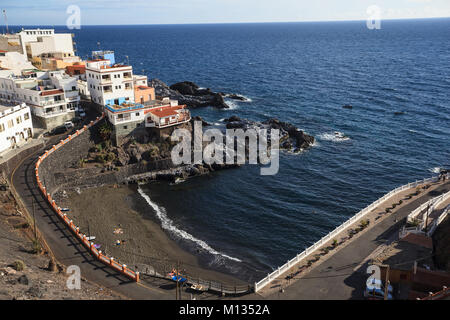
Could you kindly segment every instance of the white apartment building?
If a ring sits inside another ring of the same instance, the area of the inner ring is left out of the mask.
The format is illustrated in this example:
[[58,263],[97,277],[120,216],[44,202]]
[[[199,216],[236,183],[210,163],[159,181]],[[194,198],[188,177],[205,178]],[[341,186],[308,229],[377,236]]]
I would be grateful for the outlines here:
[[72,119],[75,115],[75,110],[79,102],[79,97],[76,79],[71,79],[64,76],[57,72],[48,72],[36,71],[25,76],[19,77],[11,75],[7,77],[0,78],[0,99],[13,103],[25,103],[31,107],[32,114],[37,122],[45,129],[50,129],[62,124],[66,121]]
[[33,128],[30,108],[24,103],[16,105],[3,101],[0,104],[0,153],[18,146],[24,143],[29,139],[33,137]]
[[29,62],[25,56],[18,52],[8,52],[1,50],[0,51],[0,67],[5,69],[12,70],[15,75],[20,75],[23,69],[34,69],[34,66]]
[[133,74],[131,66],[117,64],[113,65],[110,64],[110,60],[104,59],[98,59],[96,60],[87,61],[86,66],[86,76],[88,88],[91,96],[91,100],[96,103],[103,106],[108,105],[120,105],[123,103],[134,103],[134,97]]
[[45,53],[51,53],[53,52],[64,53],[71,56],[75,56],[73,45],[73,34],[69,33],[55,33],[53,29],[41,29],[24,29],[18,33],[22,48],[23,53],[27,55],[28,58],[37,57]]
[[143,86],[148,86],[148,77],[144,75],[133,75],[133,79],[134,87]]
[[80,95],[78,89],[78,80],[76,77],[72,77],[68,75],[62,70],[52,71],[48,72],[49,78],[54,86],[57,88],[60,88],[64,90],[65,97],[68,109],[72,110],[78,108],[80,103]]

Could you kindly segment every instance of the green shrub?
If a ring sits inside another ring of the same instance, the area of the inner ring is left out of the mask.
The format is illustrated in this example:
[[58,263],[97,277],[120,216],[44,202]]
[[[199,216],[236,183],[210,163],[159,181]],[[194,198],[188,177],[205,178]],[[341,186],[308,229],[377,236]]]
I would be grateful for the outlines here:
[[32,248],[31,251],[33,254],[37,254],[41,253],[42,249],[40,242],[37,240],[33,240],[32,244]]
[[95,157],[95,161],[100,163],[104,163],[106,162],[105,157],[103,154],[100,154]]
[[98,129],[99,136],[100,134],[101,139],[105,141],[110,139],[112,131],[112,126],[110,125],[108,121],[107,121],[100,125]]
[[362,221],[361,220],[360,226],[363,230],[365,228],[369,225],[370,221],[367,219]]
[[25,269],[25,265],[23,261],[19,260],[15,261],[12,265],[12,267],[17,271],[23,271]]
[[112,152],[109,152],[106,156],[106,161],[112,161],[116,159],[116,155]]

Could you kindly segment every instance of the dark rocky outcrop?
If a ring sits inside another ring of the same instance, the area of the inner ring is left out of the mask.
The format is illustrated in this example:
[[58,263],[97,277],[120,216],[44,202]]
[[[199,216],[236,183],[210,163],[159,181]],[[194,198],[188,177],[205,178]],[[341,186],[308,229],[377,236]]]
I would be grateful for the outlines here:
[[276,129],[280,130],[280,148],[292,150],[296,152],[309,147],[314,143],[315,139],[314,137],[304,133],[304,132],[288,122],[283,122],[275,118],[273,118],[263,122],[257,122],[246,119],[242,119],[236,116],[233,116],[224,120],[227,129],[241,129],[245,130],[253,128],[267,129],[268,133],[272,129]]
[[187,81],[174,84],[169,87],[167,84],[158,79],[152,79],[149,84],[155,88],[155,92],[157,96],[165,97],[169,97],[172,99],[178,100],[180,104],[186,105],[193,108],[211,106],[222,109],[229,107],[224,100],[223,94],[214,92],[209,89],[200,89],[199,86],[192,82]]
[[210,126],[211,124],[204,120],[202,117],[198,116],[195,116],[191,118],[191,123],[197,121],[198,121],[202,122],[202,126]]

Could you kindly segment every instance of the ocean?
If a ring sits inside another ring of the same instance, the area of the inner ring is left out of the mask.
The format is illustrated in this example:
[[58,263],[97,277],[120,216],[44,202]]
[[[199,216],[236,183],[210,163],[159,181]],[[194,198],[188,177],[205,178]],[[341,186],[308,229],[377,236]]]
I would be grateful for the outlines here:
[[[260,176],[258,166],[248,165],[238,169],[225,170],[174,185],[161,182],[141,186],[136,200],[148,203],[147,217],[156,221],[183,247],[199,256],[204,266],[228,272],[248,281],[254,281],[281,265],[379,197],[400,185],[436,174],[441,167],[450,167],[450,19],[425,20],[382,21],[382,30],[368,30],[365,21],[353,22],[125,26],[83,26],[79,31],[74,29],[77,53],[85,59],[92,50],[104,49],[115,50],[116,61],[133,64],[134,73],[160,79],[169,84],[187,80],[214,91],[240,94],[248,98],[246,102],[229,101],[233,108],[226,110],[206,108],[192,110],[193,115],[198,115],[219,127],[224,125],[221,120],[232,115],[259,121],[274,117],[292,123],[317,139],[312,148],[299,154],[281,153],[279,174],[272,176]],[[341,132],[350,139],[336,139],[335,131]],[[344,104],[351,104],[353,109],[343,109]],[[55,29],[67,32],[62,26]]]

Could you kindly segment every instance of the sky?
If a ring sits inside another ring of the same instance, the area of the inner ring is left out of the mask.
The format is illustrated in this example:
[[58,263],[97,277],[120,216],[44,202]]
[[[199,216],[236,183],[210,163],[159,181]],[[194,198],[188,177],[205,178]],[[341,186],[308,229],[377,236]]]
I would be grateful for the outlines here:
[[[317,21],[352,20],[365,20],[370,16],[367,12],[368,7],[374,5],[379,6],[382,19],[428,18],[443,17],[450,17],[450,0],[119,0],[49,0],[45,1],[33,0],[1,0],[0,9],[6,9],[8,25],[65,25],[70,15],[66,12],[69,6],[74,5],[79,7],[81,25],[154,24],[225,23],[258,22],[284,22]],[[3,15],[0,20],[1,27],[6,24]]]

